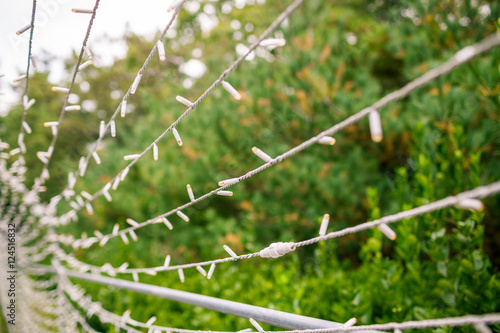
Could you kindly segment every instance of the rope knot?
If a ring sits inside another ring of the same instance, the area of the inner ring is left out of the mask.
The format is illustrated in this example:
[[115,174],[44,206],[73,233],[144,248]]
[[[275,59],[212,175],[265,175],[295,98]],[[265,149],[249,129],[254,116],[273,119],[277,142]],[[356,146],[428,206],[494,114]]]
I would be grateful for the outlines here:
[[289,253],[295,250],[297,248],[296,247],[295,243],[291,242],[278,242],[270,244],[270,245],[259,252],[260,257],[265,258],[277,258]]

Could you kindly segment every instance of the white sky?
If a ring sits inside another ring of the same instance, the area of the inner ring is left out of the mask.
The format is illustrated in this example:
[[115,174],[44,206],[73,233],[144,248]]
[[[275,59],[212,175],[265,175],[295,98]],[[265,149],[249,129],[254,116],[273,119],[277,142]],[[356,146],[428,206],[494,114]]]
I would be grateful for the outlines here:
[[[121,0],[101,0],[88,43],[95,59],[95,66],[102,66],[111,64],[114,57],[124,57],[126,50],[125,45],[119,42],[113,44],[101,42],[104,35],[121,39],[128,24],[128,29],[137,34],[143,35],[149,38],[164,28],[173,14],[166,12],[175,0],[145,0],[141,1]],[[71,8],[92,9],[96,1],[86,0],[38,0],[32,53],[39,58],[43,58],[45,51],[59,59],[67,58],[74,50],[79,54],[91,14],[79,14],[71,12]],[[16,35],[16,31],[31,22],[32,0],[21,0],[11,1],[3,0],[0,5],[0,74],[5,74],[0,80],[0,114],[6,111],[11,103],[21,103],[18,97],[12,93],[12,80],[25,72],[27,61],[29,30],[20,36]],[[62,62],[55,61],[51,63],[49,80],[56,85],[63,76]]]

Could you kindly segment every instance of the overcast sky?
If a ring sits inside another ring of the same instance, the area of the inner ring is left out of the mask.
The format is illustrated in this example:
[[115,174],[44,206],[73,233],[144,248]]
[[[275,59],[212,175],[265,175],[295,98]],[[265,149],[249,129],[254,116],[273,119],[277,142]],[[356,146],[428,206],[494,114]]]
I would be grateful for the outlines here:
[[[147,0],[141,1],[105,0],[100,2],[88,44],[96,57],[95,66],[102,66],[111,64],[114,57],[121,57],[125,55],[126,51],[125,45],[120,43],[111,44],[102,42],[102,38],[105,34],[112,37],[122,37],[128,24],[129,31],[150,37],[164,28],[171,16],[167,11],[174,1],[170,0]],[[43,57],[45,51],[61,59],[67,58],[74,51],[79,52],[84,38],[91,15],[72,13],[71,8],[92,9],[96,1],[86,0],[38,0],[35,24],[33,47],[33,55]],[[0,74],[5,74],[0,80],[0,114],[5,111],[10,103],[17,102],[18,97],[12,94],[12,80],[26,71],[29,36],[30,30],[21,35],[16,35],[16,31],[30,23],[33,2],[29,0],[18,0],[16,1],[2,1],[0,5]],[[49,68],[51,72],[49,79],[55,85],[62,77],[62,62],[54,61]]]

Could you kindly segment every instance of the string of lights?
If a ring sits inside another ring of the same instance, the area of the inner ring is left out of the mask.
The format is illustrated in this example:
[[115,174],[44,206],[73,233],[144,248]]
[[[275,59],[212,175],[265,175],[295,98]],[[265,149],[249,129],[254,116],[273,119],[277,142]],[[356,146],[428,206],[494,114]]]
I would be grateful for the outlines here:
[[[403,87],[383,97],[371,105],[354,114],[275,158],[270,157],[255,146],[254,152],[265,161],[263,165],[239,177],[220,181],[218,188],[165,213],[140,223],[129,219],[131,226],[121,230],[114,229],[112,233],[104,235],[98,231],[96,237],[85,239],[71,240],[76,247],[88,247],[96,243],[103,245],[110,239],[114,237],[120,237],[124,238],[130,233],[135,240],[135,230],[151,224],[163,223],[170,228],[167,218],[175,213],[185,220],[190,220],[182,211],[191,206],[220,193],[226,193],[228,188],[265,170],[277,164],[307,148],[322,141],[333,142],[331,136],[367,116],[371,119],[379,118],[370,116],[389,103],[403,98],[413,91],[439,77],[448,73],[458,66],[491,49],[500,45],[500,38],[496,33],[477,43],[466,47],[458,51],[447,61],[410,82]],[[83,208],[101,193],[106,193],[113,182],[112,180],[93,196],[88,195],[88,201],[76,208]],[[77,210],[74,209],[62,216],[63,225],[76,215]],[[380,121],[376,121],[372,135],[377,140],[381,134]]]
[[[35,27],[36,5],[37,5],[36,0],[33,0],[32,10],[32,14],[30,26],[30,34],[28,48],[27,66],[26,70],[25,79],[25,85],[24,90],[22,95],[23,101],[23,110],[21,118],[21,124],[19,132],[18,139],[19,150],[20,156],[26,152],[26,148],[24,142],[24,135],[25,131],[29,134],[31,133],[31,129],[26,122],[26,118],[27,110],[33,105],[34,101],[29,101],[28,98],[29,78],[30,72],[30,66],[32,62],[35,70],[37,69],[35,57],[32,54],[32,50],[34,31]],[[20,164],[24,165],[24,159],[20,159]]]
[[[86,207],[88,208],[92,201],[103,194],[109,202],[111,200],[110,189],[116,189],[119,183],[124,180],[132,166],[136,163],[148,152],[152,149],[157,155],[157,143],[165,137],[171,131],[179,145],[182,145],[182,141],[175,127],[190,113],[220,84],[236,99],[238,99],[239,93],[227,82],[223,80],[240,65],[277,27],[290,16],[292,12],[300,6],[304,0],[295,0],[260,36],[255,43],[250,46],[247,51],[231,64],[209,88],[194,102],[190,102],[179,96],[178,99],[189,108],[140,154],[129,155],[124,157],[125,160],[132,160],[126,167],[119,172],[102,188],[93,195],[85,195],[86,199],[84,203],[80,205],[76,203],[71,211],[61,217],[61,224],[67,224],[69,219],[76,220],[76,213],[80,210]],[[79,171],[86,168],[91,154],[95,153],[95,151],[88,155],[84,162],[80,163]],[[57,203],[61,200],[62,196],[58,195],[52,199]],[[115,112],[112,119],[117,116],[118,110],[123,106],[123,100],[118,108]],[[109,123],[108,124],[101,133],[105,133],[108,129]],[[93,147],[97,147],[98,143],[96,143]],[[74,186],[74,181],[70,183]],[[101,140],[103,136],[98,139]],[[137,77],[140,77],[139,73]]]
[[[23,315],[22,330],[39,331],[40,327],[49,327],[62,332],[97,332],[86,320],[95,314],[102,323],[109,323],[119,330],[130,332],[174,332],[190,333],[211,331],[190,330],[154,325],[156,317],[152,317],[145,323],[132,319],[130,310],[120,316],[103,308],[99,302],[92,301],[86,290],[71,282],[63,269],[62,261],[77,272],[90,272],[93,276],[127,274],[137,283],[141,274],[155,275],[164,271],[176,271],[181,282],[185,282],[184,269],[196,268],[201,275],[210,280],[217,264],[253,258],[279,258],[300,248],[377,227],[388,239],[395,240],[398,234],[387,225],[451,207],[476,211],[484,209],[480,199],[500,193],[499,181],[361,224],[328,233],[330,215],[324,213],[317,237],[295,242],[275,242],[258,252],[240,255],[224,245],[229,257],[200,262],[171,265],[171,255],[166,255],[163,265],[145,268],[130,268],[126,261],[116,268],[108,263],[101,266],[84,263],[62,249],[59,244],[71,245],[74,250],[88,248],[94,244],[106,245],[111,238],[119,237],[128,245],[130,236],[133,241],[138,241],[136,230],[152,223],[163,223],[167,228],[173,229],[167,217],[175,214],[186,222],[190,219],[183,211],[195,204],[216,195],[232,196],[228,188],[265,170],[316,144],[334,145],[336,141],[333,135],[361,119],[368,118],[372,140],[379,143],[383,136],[380,110],[391,102],[402,99],[417,89],[491,49],[500,46],[500,35],[494,34],[477,43],[461,49],[445,62],[358,112],[276,157],[272,157],[259,147],[253,147],[252,152],[265,163],[239,177],[219,181],[218,188],[196,198],[189,183],[187,189],[190,201],[154,218],[139,223],[128,217],[129,227],[121,230],[118,223],[108,235],[96,230],[91,238],[84,234],[78,239],[71,235],[57,234],[53,228],[78,219],[77,213],[84,208],[91,212],[91,202],[101,195],[111,202],[110,190],[116,190],[131,168],[152,149],[154,160],[158,160],[158,142],[171,132],[179,145],[184,145],[176,126],[220,85],[237,101],[242,96],[226,79],[257,47],[284,46],[285,40],[268,38],[274,30],[294,12],[305,0],[295,0],[237,60],[231,64],[209,88],[193,103],[179,95],[176,100],[187,106],[187,110],[141,153],[124,156],[124,160],[131,161],[104,186],[92,195],[86,192],[74,193],[74,187],[78,177],[83,178],[91,157],[100,165],[97,149],[109,130],[112,137],[116,136],[115,120],[119,114],[126,116],[128,98],[138,90],[143,73],[157,51],[161,61],[167,59],[163,42],[167,31],[174,21],[186,0],[176,1],[169,11],[174,13],[109,121],[100,123],[99,136],[86,157],[82,156],[76,173],[68,173],[68,183],[62,193],[52,198],[49,205],[41,204],[37,193],[45,190],[44,183],[49,177],[49,167],[65,112],[79,110],[80,105],[69,105],[69,98],[78,73],[92,64],[92,56],[87,44],[100,0],[96,0],[94,9],[72,9],[76,14],[92,14],[69,88],[53,87],[54,91],[67,93],[58,120],[43,124],[51,129],[53,136],[47,152],[38,152],[37,156],[43,163],[42,173],[29,192],[23,183],[26,169],[23,157],[25,153],[24,134],[32,132],[26,120],[27,111],[34,101],[27,98],[30,62],[36,70],[36,60],[31,53],[37,0],[33,0],[31,24],[19,30],[18,35],[30,29],[27,72],[18,81],[25,79],[26,83],[23,94],[23,112],[18,140],[19,148],[3,153],[11,147],[0,141],[0,200],[1,222],[12,221],[21,226],[19,233],[21,237],[19,254],[21,267],[27,267],[50,258],[56,275],[48,280],[35,281],[22,271],[19,279],[21,283],[19,308]],[[500,313],[369,325],[355,326],[357,319],[353,318],[336,328],[285,331],[301,333],[326,333],[342,331],[391,330],[398,332],[408,329],[471,325],[480,333],[490,332],[488,324],[500,323]],[[56,212],[56,207],[61,198],[74,198],[70,203],[73,209],[59,217]],[[264,329],[251,317],[250,322],[258,332],[264,333]],[[6,160],[17,153],[20,157],[8,168]],[[36,308],[32,304],[43,306],[43,310]],[[84,54],[89,60],[82,64]],[[0,231],[5,234],[3,222]],[[0,282],[3,291],[6,282]]]
[[82,156],[79,162],[78,167],[76,172],[70,172],[68,175],[68,183],[61,194],[57,195],[50,200],[56,207],[63,196],[68,198],[74,195],[73,189],[79,177],[83,177],[84,176],[91,157],[95,160],[97,164],[101,164],[101,160],[97,152],[97,149],[104,138],[109,129],[113,138],[116,136],[116,127],[115,120],[120,113],[123,118],[127,114],[127,108],[128,98],[136,92],[143,74],[157,51],[158,51],[161,62],[166,59],[165,51],[163,41],[167,32],[173,23],[183,5],[186,0],[181,0],[173,6],[171,8],[174,12],[166,26],[162,32],[136,76],[132,84],[123,97],[117,108],[107,123],[101,122],[100,125],[99,136],[95,143],[92,144],[89,152],[86,157]]
[[[126,262],[115,268],[108,263],[102,266],[96,266],[81,262],[72,256],[67,254],[54,244],[52,252],[59,260],[66,262],[74,269],[81,272],[89,271],[95,274],[105,273],[114,276],[118,274],[131,274],[135,282],[139,280],[139,274],[155,275],[159,272],[166,271],[178,271],[180,280],[184,282],[183,269],[196,268],[204,276],[210,278],[217,264],[258,257],[265,258],[277,258],[294,251],[299,247],[308,246],[319,242],[337,238],[350,234],[360,232],[375,227],[386,226],[381,230],[389,239],[394,240],[393,231],[386,225],[453,206],[461,209],[474,210],[482,210],[482,204],[478,199],[500,193],[500,180],[488,185],[479,187],[426,204],[390,215],[371,221],[326,234],[326,227],[320,227],[320,236],[299,242],[279,243],[273,243],[268,247],[258,252],[242,255],[236,255],[229,247],[224,246],[230,257],[194,263],[175,265],[170,265],[170,254],[165,259],[165,263],[161,266],[145,268],[129,268]],[[210,266],[209,274],[201,267]],[[321,229],[325,229],[322,236]]]
[[[84,54],[89,55],[88,47],[87,44],[96,15],[100,0],[96,0],[82,45],[79,56],[78,56],[71,80],[68,88],[64,88],[62,91],[66,92],[66,94],[58,121],[44,123],[44,127],[51,127],[53,136],[48,148],[47,152],[38,152],[37,155],[43,164],[42,171],[40,177],[36,179],[33,188],[36,189],[44,184],[45,182],[50,176],[48,169],[49,165],[59,133],[59,129],[64,118],[66,112],[79,109],[79,106],[68,106],[69,98],[76,80],[76,77],[81,69],[82,71],[81,64]],[[52,89],[56,91],[58,89]]]

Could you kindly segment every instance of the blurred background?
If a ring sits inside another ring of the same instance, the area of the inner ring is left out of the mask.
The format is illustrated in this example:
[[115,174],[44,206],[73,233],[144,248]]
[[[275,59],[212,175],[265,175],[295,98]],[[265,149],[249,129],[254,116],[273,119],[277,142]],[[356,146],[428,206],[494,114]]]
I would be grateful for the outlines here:
[[[254,145],[275,157],[363,108],[443,62],[461,48],[499,31],[500,2],[444,0],[410,1],[308,0],[271,36],[286,39],[286,46],[270,50],[259,47],[226,79],[242,94],[242,101],[236,101],[220,86],[176,127],[185,143],[180,148],[170,134],[159,143],[159,160],[155,162],[151,153],[138,161],[108,203],[102,196],[93,202],[95,215],[79,212],[79,222],[56,230],[79,238],[96,230],[109,234],[116,222],[125,229],[127,217],[142,222],[189,202],[185,184],[191,184],[196,198],[216,188],[219,180],[240,176],[263,163],[250,151]],[[404,210],[500,179],[500,50],[495,49],[380,110],[385,137],[381,143],[371,142],[367,119],[336,134],[336,146],[315,145],[276,166],[232,187],[233,197],[212,197],[184,211],[190,218],[189,224],[173,215],[171,232],[161,223],[137,230],[139,241],[126,245],[118,238],[111,239],[102,249],[96,244],[87,250],[64,249],[82,261],[96,265],[130,263],[131,268],[161,266],[168,253],[176,265],[228,256],[221,246],[226,243],[238,254],[256,252],[273,242],[302,240],[316,236],[324,213],[331,214],[329,232]],[[144,282],[339,322],[356,317],[360,325],[500,311],[500,197],[486,198],[484,212],[446,209],[392,225],[399,237],[392,243],[376,229],[305,247],[279,259],[255,259],[218,265],[210,281],[194,270],[185,270],[186,282],[181,284],[175,271],[139,277]],[[107,137],[99,149],[102,165],[91,162],[84,178],[78,180],[74,190],[95,193],[129,163],[122,156],[141,152],[187,109],[174,98],[178,94],[194,102],[291,2],[285,1],[187,1],[165,39],[168,60],[160,62],[156,55],[148,66],[136,94],[130,97],[127,117],[117,119],[117,138]],[[79,159],[99,135],[99,122],[111,118],[168,20],[170,3],[158,1],[133,2],[102,1],[88,44],[95,58],[94,65],[79,73],[70,102],[82,105],[82,111],[66,113],[51,162],[51,177],[41,198],[47,201],[66,187],[68,171],[76,171]],[[42,122],[57,120],[65,95],[50,91],[51,85],[68,86],[90,16],[71,13],[71,8],[91,8],[91,3],[54,0],[59,6],[53,13],[46,10],[47,22],[35,28],[34,51],[40,69],[30,77],[28,96],[37,99],[26,118],[34,132],[26,137],[27,186],[31,186],[42,169],[35,152],[46,150],[53,136]],[[134,319],[145,321],[157,315],[157,324],[183,328],[231,331],[248,328],[248,321],[199,308],[93,284],[79,282],[104,308],[119,314],[130,308]],[[26,65],[27,37],[14,36],[17,29],[29,22],[31,3],[5,3],[2,44],[0,90],[4,93],[0,129],[0,138],[15,147],[20,123],[22,85],[12,85],[10,79],[21,74]],[[98,331],[115,331],[92,316],[90,322]],[[72,209],[67,202],[59,204],[59,215]]]

